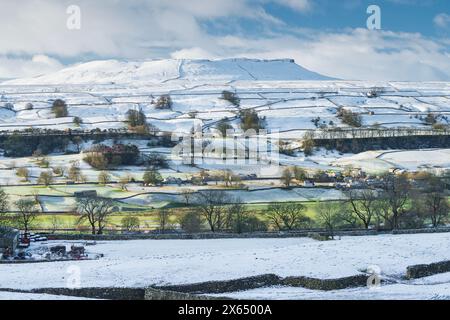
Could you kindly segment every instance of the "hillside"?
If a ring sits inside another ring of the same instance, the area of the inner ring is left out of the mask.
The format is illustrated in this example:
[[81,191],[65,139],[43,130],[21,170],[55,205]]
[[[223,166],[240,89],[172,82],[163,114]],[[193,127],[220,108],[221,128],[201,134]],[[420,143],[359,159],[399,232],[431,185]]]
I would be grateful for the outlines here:
[[54,73],[27,79],[18,79],[5,82],[3,84],[16,85],[68,84],[123,84],[140,82],[147,83],[160,83],[172,80],[182,80],[195,82],[200,81],[223,81],[227,82],[241,80],[331,80],[326,77],[308,70],[298,65],[291,59],[273,60],[228,59],[226,60],[151,60],[140,62],[131,62],[112,60],[96,61],[74,65]]

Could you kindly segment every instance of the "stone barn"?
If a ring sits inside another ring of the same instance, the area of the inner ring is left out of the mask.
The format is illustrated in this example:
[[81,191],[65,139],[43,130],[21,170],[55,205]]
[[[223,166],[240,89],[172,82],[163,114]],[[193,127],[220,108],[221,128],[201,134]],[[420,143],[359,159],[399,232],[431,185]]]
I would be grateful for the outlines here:
[[11,228],[8,228],[0,227],[0,253],[4,253],[8,248],[13,252],[15,251],[19,243],[19,235],[20,235],[19,231]]
[[75,192],[74,195],[77,198],[93,198],[97,197],[97,191],[95,190],[85,190],[87,191],[83,191]]

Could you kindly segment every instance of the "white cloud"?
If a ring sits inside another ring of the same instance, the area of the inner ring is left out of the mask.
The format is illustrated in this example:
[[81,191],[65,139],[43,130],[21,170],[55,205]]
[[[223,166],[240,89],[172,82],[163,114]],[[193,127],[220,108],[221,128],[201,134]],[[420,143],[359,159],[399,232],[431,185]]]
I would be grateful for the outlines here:
[[30,77],[38,75],[58,71],[64,66],[57,60],[44,55],[36,55],[31,58],[32,59],[16,58],[0,57],[0,77],[6,79],[6,78],[25,77]]
[[[299,12],[305,12],[314,8],[312,0],[145,0],[76,0],[82,12],[81,30],[75,31],[66,29],[67,6],[73,4],[73,0],[24,0],[19,1],[2,1],[2,12],[6,12],[0,23],[0,78],[16,76],[30,76],[60,68],[61,64],[56,59],[81,60],[88,56],[140,59],[168,57],[181,58],[211,58],[241,56],[267,58],[295,58],[297,62],[310,69],[330,76],[349,79],[420,80],[450,80],[449,40],[427,38],[418,34],[370,31],[361,29],[351,30],[336,33],[313,30],[290,30],[289,26],[265,11],[263,5],[271,2]],[[240,25],[241,19],[250,19],[259,31],[254,35]],[[213,35],[204,23],[213,23],[220,31],[220,35]],[[437,16],[434,22],[439,26],[448,23],[445,14]],[[38,58],[26,60],[25,56]]]
[[208,33],[200,26],[203,20],[213,20],[223,18],[243,18],[252,19],[261,23],[280,23],[281,21],[270,15],[261,7],[262,0],[189,0],[128,0],[104,1],[79,0],[75,1],[81,10],[81,30],[68,30],[66,26],[67,14],[65,9],[74,2],[70,0],[25,0],[2,3],[2,12],[9,13],[2,16],[0,32],[0,54],[34,54],[38,52],[69,57],[89,53],[100,55],[112,55],[141,56],[150,54],[148,45],[155,43],[162,47],[178,47],[195,46],[196,41],[208,41]]
[[450,15],[449,15],[445,13],[442,13],[435,16],[434,20],[434,24],[438,27],[444,29],[446,29],[450,27]]
[[214,55],[207,51],[201,48],[195,47],[193,48],[182,49],[171,53],[170,57],[174,59],[214,59],[219,57],[215,55]]
[[300,12],[303,12],[311,9],[311,1],[309,0],[273,0],[278,3],[280,3],[279,4],[287,7]]

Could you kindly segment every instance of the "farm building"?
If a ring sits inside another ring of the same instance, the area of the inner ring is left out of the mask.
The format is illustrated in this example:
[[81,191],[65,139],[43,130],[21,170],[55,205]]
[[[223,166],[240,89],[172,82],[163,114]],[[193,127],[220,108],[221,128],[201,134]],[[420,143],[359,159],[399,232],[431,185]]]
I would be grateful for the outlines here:
[[95,190],[86,190],[88,191],[83,191],[75,192],[74,195],[77,198],[89,198],[93,197],[93,198],[97,197],[97,191]]
[[11,228],[6,228],[0,227],[0,253],[3,253],[8,249],[12,251],[15,251],[19,242],[19,231]]

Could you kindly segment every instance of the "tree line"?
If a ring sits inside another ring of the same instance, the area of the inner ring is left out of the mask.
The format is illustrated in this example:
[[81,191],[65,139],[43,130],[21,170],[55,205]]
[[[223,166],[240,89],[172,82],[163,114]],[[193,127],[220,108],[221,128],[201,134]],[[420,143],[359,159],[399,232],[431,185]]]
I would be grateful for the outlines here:
[[[449,222],[450,208],[448,192],[448,181],[427,173],[420,173],[412,179],[405,174],[401,175],[389,174],[382,178],[382,187],[350,190],[345,192],[346,198],[340,201],[326,201],[318,202],[314,205],[315,215],[308,214],[308,209],[303,203],[270,203],[262,212],[254,212],[238,198],[230,197],[224,190],[203,190],[195,193],[188,190],[183,191],[180,195],[184,202],[186,211],[175,214],[176,210],[157,209],[156,214],[160,232],[165,232],[177,225],[185,232],[192,233],[204,231],[246,233],[274,230],[279,231],[289,231],[323,229],[332,238],[339,229],[363,229],[385,230],[410,229],[442,226]],[[111,215],[120,210],[114,200],[96,196],[77,198],[74,212],[79,216],[79,223],[85,222],[90,226],[92,234],[102,234]],[[13,203],[19,213],[9,215],[8,195],[0,188],[0,224],[10,223],[27,231],[39,212],[37,195],[32,199],[23,199]],[[122,227],[126,230],[139,230],[139,219],[132,216],[125,216],[122,221]],[[157,171],[149,171],[148,179],[154,182],[159,180]]]

